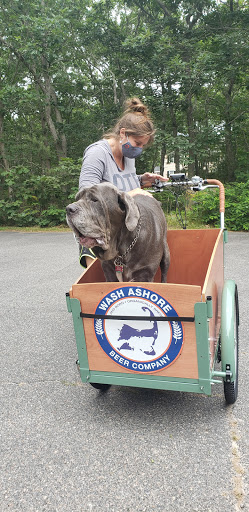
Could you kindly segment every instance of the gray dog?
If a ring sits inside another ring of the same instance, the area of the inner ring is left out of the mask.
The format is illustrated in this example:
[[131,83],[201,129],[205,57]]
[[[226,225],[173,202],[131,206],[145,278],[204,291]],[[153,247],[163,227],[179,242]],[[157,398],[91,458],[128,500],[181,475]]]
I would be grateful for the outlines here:
[[76,201],[66,207],[67,219],[68,224],[74,232],[81,245],[92,249],[97,258],[101,260],[102,267],[107,281],[123,281],[152,282],[159,265],[161,269],[161,282],[166,282],[167,271],[169,266],[169,251],[166,238],[167,234],[166,220],[159,202],[152,197],[146,195],[138,194],[133,197],[126,193],[120,191],[110,183],[103,183],[80,190],[76,196]]

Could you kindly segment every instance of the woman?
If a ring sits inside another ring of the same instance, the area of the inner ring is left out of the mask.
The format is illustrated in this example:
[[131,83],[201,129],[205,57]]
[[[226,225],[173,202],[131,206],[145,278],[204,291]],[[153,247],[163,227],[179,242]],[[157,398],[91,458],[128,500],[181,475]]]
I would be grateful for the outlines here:
[[[96,142],[87,147],[84,153],[82,167],[79,182],[79,189],[87,187],[103,182],[110,182],[120,190],[128,192],[132,195],[139,193],[148,194],[140,188],[152,186],[156,178],[165,181],[168,179],[158,175],[147,172],[137,177],[135,165],[135,158],[141,155],[143,148],[153,141],[155,130],[147,108],[138,98],[132,98],[126,101],[126,108],[123,114],[118,120],[113,129],[103,135],[103,139]],[[95,257],[91,250],[84,247],[80,247],[80,264],[85,267],[89,265]]]

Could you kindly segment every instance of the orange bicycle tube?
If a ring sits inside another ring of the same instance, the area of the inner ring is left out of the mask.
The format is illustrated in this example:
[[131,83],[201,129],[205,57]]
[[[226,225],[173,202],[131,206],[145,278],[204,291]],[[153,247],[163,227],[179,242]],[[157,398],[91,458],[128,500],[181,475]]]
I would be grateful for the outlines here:
[[213,179],[206,179],[205,182],[207,182],[207,183],[219,186],[219,192],[220,208],[220,212],[225,212],[225,191],[224,186],[219,180]]

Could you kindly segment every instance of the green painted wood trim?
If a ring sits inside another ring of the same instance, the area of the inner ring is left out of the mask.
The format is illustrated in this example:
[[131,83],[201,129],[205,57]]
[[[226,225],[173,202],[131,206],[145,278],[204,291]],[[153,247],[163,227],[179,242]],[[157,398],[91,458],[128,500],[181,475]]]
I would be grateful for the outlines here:
[[168,390],[181,392],[188,392],[205,394],[205,390],[199,384],[198,380],[194,379],[169,378],[167,377],[158,377],[151,375],[142,375],[115,373],[102,372],[90,371],[90,376],[84,382],[102,383],[121,386],[145,388],[163,390]]
[[214,357],[213,363],[212,372],[215,370],[215,366],[217,362],[218,356],[219,345],[220,337],[220,333],[219,331],[218,341],[216,345],[216,347]]
[[228,232],[226,228],[225,228],[223,232],[223,235],[224,243],[227,243],[228,241]]
[[209,330],[207,312],[208,314],[206,302],[201,303],[195,303],[195,319],[196,337],[197,349],[198,369],[199,383],[205,394],[211,395],[211,380],[210,363],[210,359],[209,334]]
[[69,306],[71,310],[73,318],[74,329],[75,333],[79,364],[79,368],[82,381],[85,382],[89,374],[89,366],[86,347],[85,336],[82,317],[80,317],[81,309],[81,305],[79,300],[74,298],[67,297],[67,302],[69,299]]
[[71,305],[71,301],[69,293],[66,293],[66,300],[68,312],[70,313],[72,312]]
[[212,297],[208,296],[206,301],[207,307],[207,317],[210,319],[212,319],[213,315],[213,308]]

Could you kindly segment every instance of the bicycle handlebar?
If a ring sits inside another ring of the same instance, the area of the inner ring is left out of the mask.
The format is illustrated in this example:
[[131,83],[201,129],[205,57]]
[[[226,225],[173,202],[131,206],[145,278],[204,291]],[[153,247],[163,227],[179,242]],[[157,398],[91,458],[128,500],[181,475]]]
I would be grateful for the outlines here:
[[211,179],[207,179],[205,180],[208,184],[213,185],[219,187],[219,191],[220,209],[220,213],[225,212],[225,191],[224,186],[219,180]]
[[221,228],[224,229],[224,223],[225,201],[225,191],[224,186],[219,180],[213,179],[203,179],[198,176],[195,176],[190,179],[186,178],[185,174],[176,174],[171,176],[172,181],[163,182],[158,179],[154,183],[152,192],[160,192],[163,188],[167,187],[186,186],[195,191],[201,191],[207,188],[219,188],[220,215],[221,224]]

